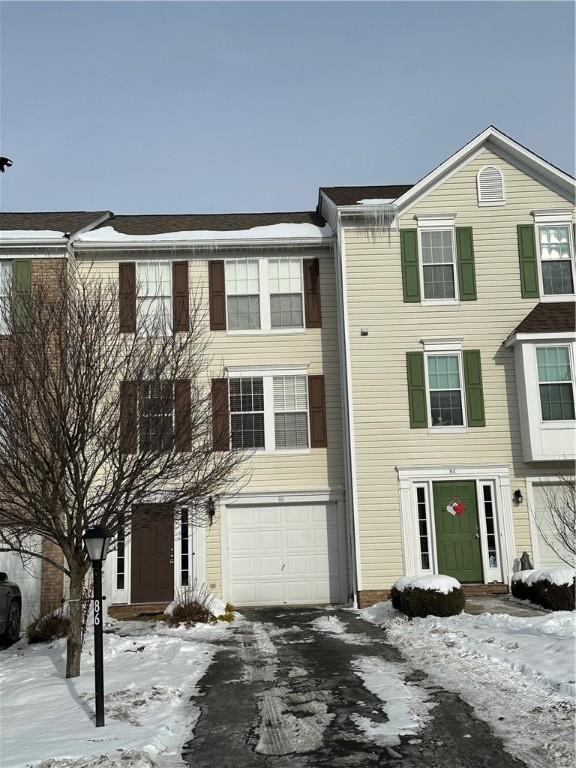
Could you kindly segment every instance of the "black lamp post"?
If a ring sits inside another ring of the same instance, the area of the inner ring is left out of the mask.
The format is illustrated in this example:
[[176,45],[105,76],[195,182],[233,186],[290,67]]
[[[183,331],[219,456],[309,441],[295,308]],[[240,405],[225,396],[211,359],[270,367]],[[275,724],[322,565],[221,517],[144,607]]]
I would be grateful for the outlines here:
[[104,726],[104,680],[103,657],[103,625],[102,596],[102,564],[108,553],[109,538],[105,529],[100,526],[87,529],[83,538],[85,547],[92,564],[93,570],[94,600],[94,638],[95,660],[95,691],[96,727]]

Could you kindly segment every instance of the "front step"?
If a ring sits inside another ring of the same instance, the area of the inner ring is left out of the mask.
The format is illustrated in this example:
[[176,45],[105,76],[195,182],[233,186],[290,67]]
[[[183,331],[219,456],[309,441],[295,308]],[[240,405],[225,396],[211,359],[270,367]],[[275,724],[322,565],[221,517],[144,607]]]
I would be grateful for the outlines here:
[[508,594],[509,590],[508,585],[499,583],[497,584],[482,584],[480,583],[476,584],[462,584],[462,588],[466,597],[478,597],[496,594]]
[[134,619],[158,614],[163,612],[169,602],[152,602],[150,603],[122,604],[112,605],[108,607],[108,615],[113,618],[122,620],[125,619]]

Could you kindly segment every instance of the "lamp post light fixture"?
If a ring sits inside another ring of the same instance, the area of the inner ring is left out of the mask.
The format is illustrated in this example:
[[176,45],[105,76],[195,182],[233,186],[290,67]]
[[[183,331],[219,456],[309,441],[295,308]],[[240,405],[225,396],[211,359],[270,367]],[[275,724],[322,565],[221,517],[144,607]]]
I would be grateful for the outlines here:
[[99,525],[86,530],[83,539],[85,547],[93,567],[94,607],[94,639],[95,661],[95,691],[96,727],[104,726],[104,680],[103,653],[102,568],[102,563],[106,559],[110,539],[105,529]]

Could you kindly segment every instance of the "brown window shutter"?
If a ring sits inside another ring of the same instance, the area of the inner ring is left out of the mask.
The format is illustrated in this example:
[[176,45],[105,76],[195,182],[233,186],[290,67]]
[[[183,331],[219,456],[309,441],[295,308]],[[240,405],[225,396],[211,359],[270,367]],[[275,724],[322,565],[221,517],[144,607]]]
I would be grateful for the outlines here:
[[303,259],[304,285],[305,311],[307,328],[322,328],[321,312],[320,281],[319,259]]
[[189,379],[175,380],[175,410],[174,414],[175,426],[175,450],[178,452],[190,452],[192,448],[191,421],[191,383]]
[[188,261],[174,261],[172,267],[173,297],[173,332],[189,332],[189,292]]
[[308,387],[310,431],[311,448],[320,448],[327,447],[327,440],[326,417],[324,375],[312,375],[308,377]]
[[120,452],[126,454],[137,453],[137,383],[134,381],[123,381],[120,385]]
[[119,321],[121,333],[136,333],[136,266],[134,262],[119,263]]
[[212,379],[212,417],[213,451],[228,451],[230,447],[229,422],[229,408],[228,385],[228,379],[224,378]]
[[211,260],[209,263],[209,294],[210,330],[226,330],[226,305],[225,282],[225,274],[224,261],[218,260]]

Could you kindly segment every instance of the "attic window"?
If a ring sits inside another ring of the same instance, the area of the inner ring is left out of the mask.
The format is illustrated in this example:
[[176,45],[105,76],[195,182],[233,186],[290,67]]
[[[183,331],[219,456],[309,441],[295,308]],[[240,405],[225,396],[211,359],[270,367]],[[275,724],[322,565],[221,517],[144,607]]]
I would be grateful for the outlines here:
[[492,166],[486,166],[481,168],[477,175],[477,181],[478,203],[481,206],[489,206],[504,205],[505,201],[504,194],[504,182],[502,173],[499,168]]

